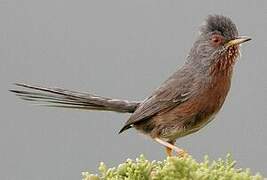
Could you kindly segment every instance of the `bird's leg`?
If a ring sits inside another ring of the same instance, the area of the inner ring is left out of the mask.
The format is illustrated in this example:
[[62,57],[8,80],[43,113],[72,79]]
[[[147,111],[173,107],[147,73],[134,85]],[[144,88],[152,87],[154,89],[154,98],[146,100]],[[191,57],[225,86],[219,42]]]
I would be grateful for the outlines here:
[[166,147],[166,152],[167,156],[170,156],[168,157],[172,156],[172,149],[168,147]]
[[[173,152],[172,148],[166,146],[166,152],[167,156],[170,156],[168,157],[172,156],[172,150]],[[172,141],[166,141],[169,143],[173,145],[174,145],[175,141],[176,140]]]
[[184,157],[188,155],[186,151],[175,146],[174,143],[176,141],[171,142],[167,142],[163,140],[158,138],[154,138],[156,142],[157,142],[165,146],[166,148],[166,153],[168,156],[172,156],[172,150],[176,152],[179,157]]

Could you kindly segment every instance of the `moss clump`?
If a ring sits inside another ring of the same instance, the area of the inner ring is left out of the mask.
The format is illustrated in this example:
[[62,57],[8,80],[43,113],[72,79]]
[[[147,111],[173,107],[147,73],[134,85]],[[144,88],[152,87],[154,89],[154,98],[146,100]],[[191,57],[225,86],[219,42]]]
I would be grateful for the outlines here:
[[88,172],[82,172],[83,180],[150,180],[212,180],[263,180],[263,177],[258,174],[253,176],[248,169],[244,170],[234,168],[235,164],[230,155],[227,155],[226,160],[219,159],[219,160],[210,162],[207,156],[205,157],[203,162],[199,163],[190,156],[185,158],[173,157],[169,157],[165,160],[161,162],[151,161],[146,160],[144,156],[142,155],[134,161],[129,159],[115,168],[107,168],[105,164],[101,163],[99,167],[100,174],[98,175],[91,174]]

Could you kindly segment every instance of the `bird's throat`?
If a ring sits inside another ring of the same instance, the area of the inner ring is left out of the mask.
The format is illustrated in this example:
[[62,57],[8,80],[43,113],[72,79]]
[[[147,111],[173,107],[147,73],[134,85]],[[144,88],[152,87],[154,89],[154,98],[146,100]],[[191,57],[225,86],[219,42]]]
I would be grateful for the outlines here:
[[211,66],[209,70],[210,74],[210,75],[215,76],[220,75],[224,75],[228,76],[231,75],[233,68],[234,65],[239,55],[239,47],[237,46],[230,46],[225,53],[221,55],[215,63]]

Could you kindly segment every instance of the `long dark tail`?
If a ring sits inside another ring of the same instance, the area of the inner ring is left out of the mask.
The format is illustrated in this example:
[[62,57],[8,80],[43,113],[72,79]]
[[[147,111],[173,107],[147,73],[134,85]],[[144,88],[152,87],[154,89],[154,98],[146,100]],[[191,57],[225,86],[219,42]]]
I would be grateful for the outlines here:
[[15,89],[9,90],[14,93],[19,97],[24,100],[31,101],[35,101],[41,103],[46,106],[53,107],[74,108],[78,109],[95,110],[112,111],[124,113],[133,113],[136,109],[140,102],[135,101],[131,101],[122,100],[107,98],[86,93],[71,91],[63,89],[55,88],[49,88],[34,86],[23,84],[17,83],[16,86],[21,87],[19,88],[23,90]]

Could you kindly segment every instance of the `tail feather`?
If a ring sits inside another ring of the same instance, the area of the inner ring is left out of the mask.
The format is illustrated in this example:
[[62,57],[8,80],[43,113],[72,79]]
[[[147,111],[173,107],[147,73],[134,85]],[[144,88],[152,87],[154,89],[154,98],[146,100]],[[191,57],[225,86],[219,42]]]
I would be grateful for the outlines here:
[[42,105],[50,107],[74,108],[78,109],[95,110],[112,111],[124,113],[133,113],[136,109],[140,102],[136,101],[130,101],[114,99],[98,96],[86,93],[84,93],[57,88],[48,88],[36,86],[26,85],[27,84],[16,83],[15,85],[21,88],[25,88],[22,90],[15,89],[9,90],[14,93],[19,97],[24,100],[42,103]]

